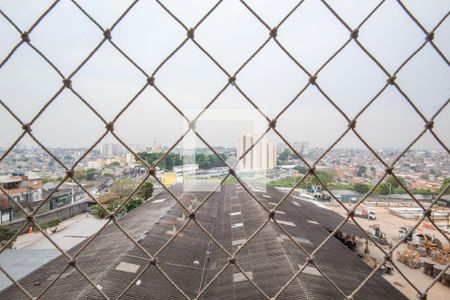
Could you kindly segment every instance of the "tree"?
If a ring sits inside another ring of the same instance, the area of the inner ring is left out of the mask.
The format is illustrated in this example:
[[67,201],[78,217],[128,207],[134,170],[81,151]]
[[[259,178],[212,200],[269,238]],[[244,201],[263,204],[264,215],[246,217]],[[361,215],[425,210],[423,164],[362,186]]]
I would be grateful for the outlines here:
[[[450,185],[450,177],[446,177],[448,178],[445,178],[441,186],[438,191],[438,195],[439,194],[444,190]],[[446,190],[447,191],[443,193],[445,194],[450,194],[450,188]]]
[[278,159],[281,160],[287,160],[291,158],[291,151],[289,149],[285,149],[284,151],[279,154]]
[[106,165],[106,167],[111,168],[120,166],[120,163],[116,161],[114,161]]
[[174,165],[174,161],[173,154],[172,156],[170,152],[164,159],[165,165],[165,169],[169,170],[173,170]]
[[302,174],[306,174],[308,172],[308,168],[306,166],[298,165],[295,167],[293,168],[298,171],[298,172]]
[[[106,218],[109,214],[109,212],[103,209],[100,205],[96,204],[94,205],[92,205],[89,209],[90,214],[91,214],[97,218],[101,219]],[[112,211],[112,205],[108,203],[107,208],[108,210]]]
[[[0,225],[0,247],[2,247],[15,235],[16,231],[11,229],[6,226],[2,225]],[[12,248],[13,243],[14,245],[15,240],[8,245],[8,248]]]
[[90,168],[86,170],[86,180],[87,180],[91,181],[95,179],[95,178],[98,174],[97,175],[97,170],[93,168]]
[[121,199],[125,199],[130,195],[134,188],[136,184],[136,182],[131,179],[123,179],[116,182],[111,186],[110,191],[112,193],[114,193],[118,195]]
[[[322,184],[319,181],[316,177],[317,176],[323,184],[329,187],[331,183],[334,179],[334,171],[330,169],[323,169],[321,170],[316,170],[315,172],[316,176],[312,175],[308,175],[308,176],[305,180],[300,186],[301,188],[305,188],[312,185],[318,186]],[[298,176],[298,180],[302,179]]]
[[367,169],[366,166],[361,165],[359,166],[358,167],[356,174],[359,177],[363,177],[366,173]]
[[153,183],[149,181],[145,181],[147,182],[144,182],[136,194],[136,197],[138,197],[145,200],[151,197],[152,196],[154,187],[153,188]]
[[86,179],[86,170],[84,169],[76,169],[75,172],[74,177],[78,179],[78,180],[82,180]]
[[144,201],[142,198],[133,198],[135,199],[131,199],[125,206],[126,213],[136,208],[145,202]]
[[388,195],[391,191],[391,187],[386,183],[384,182],[380,184],[376,189],[376,193],[379,194],[384,195]]
[[368,184],[357,183],[353,185],[353,190],[358,193],[361,194],[366,194],[371,188],[372,187]]
[[45,184],[48,183],[53,181],[54,180],[50,177],[44,177],[42,181],[44,185]]
[[[384,181],[388,186],[388,188],[390,184],[391,193],[404,193],[404,191],[397,180],[392,176],[388,176]],[[401,177],[397,177],[402,184],[402,185],[406,187],[407,184],[406,183],[405,179]]]

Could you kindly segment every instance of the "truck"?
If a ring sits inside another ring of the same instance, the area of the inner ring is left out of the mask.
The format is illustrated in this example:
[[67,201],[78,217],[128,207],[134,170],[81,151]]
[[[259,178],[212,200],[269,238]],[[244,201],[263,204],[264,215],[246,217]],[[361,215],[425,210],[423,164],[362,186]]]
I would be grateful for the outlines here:
[[371,207],[369,207],[361,206],[357,208],[356,207],[354,216],[365,218],[369,220],[376,220],[376,214],[373,208]]

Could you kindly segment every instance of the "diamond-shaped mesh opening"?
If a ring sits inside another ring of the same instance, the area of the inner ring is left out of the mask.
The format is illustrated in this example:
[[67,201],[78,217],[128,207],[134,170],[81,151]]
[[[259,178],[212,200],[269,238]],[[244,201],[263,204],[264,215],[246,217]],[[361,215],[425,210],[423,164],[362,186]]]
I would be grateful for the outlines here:
[[[141,1],[127,15],[114,31],[114,38],[113,42],[148,73],[153,72],[167,55],[169,53],[175,49],[186,36],[185,32],[182,27],[172,21],[171,17],[163,11],[156,2],[149,2]],[[134,33],[132,40],[129,35],[131,29]],[[151,43],[147,42],[151,39]]]
[[406,94],[409,95],[414,96],[414,102],[423,114],[429,119],[448,99],[448,92],[444,91],[444,85],[442,83],[450,78],[450,72],[447,67],[441,64],[442,60],[430,45],[426,45],[400,72],[398,76],[398,83]]
[[[277,130],[288,142],[292,147],[295,141],[307,141],[320,147],[318,151],[321,154],[337,140],[347,128],[345,119],[314,86],[310,86],[304,92],[280,117],[278,123]],[[308,164],[313,164],[317,158],[315,157],[307,157]],[[298,129],[295,132],[289,129],[293,127]],[[318,138],[326,136],[326,139]],[[298,157],[295,153],[293,157]]]
[[[75,5],[68,1],[62,1],[46,16],[30,37],[33,41],[33,44],[43,52],[62,73],[69,74],[89,53],[97,44],[102,35],[93,23],[87,22],[84,15]],[[64,24],[64,31],[60,31],[59,25]],[[65,52],[64,56],[58,55]]]
[[[46,103],[51,98],[52,98],[62,85],[61,79],[55,71],[32,49],[26,45],[22,45],[2,68],[0,72],[1,84],[1,97],[3,102],[16,112],[18,116],[25,122],[30,122]],[[46,86],[46,89],[38,88],[41,86]]]
[[308,82],[308,77],[302,70],[292,63],[290,59],[278,46],[274,41],[270,41],[259,53],[240,73],[237,78],[238,85],[246,95],[253,100],[258,107],[265,110],[265,112],[270,118],[274,118],[277,114],[295,98],[299,92]]
[[[227,71],[232,72],[237,70],[267,38],[267,31],[254,21],[252,15],[246,10],[242,8],[242,4],[236,1],[225,1],[206,19],[203,25],[198,28],[198,41],[206,50],[210,52],[213,56]],[[233,19],[232,23],[229,19]]]
[[[399,13],[402,9],[399,4],[393,1],[388,1],[380,7],[380,9],[369,18],[365,24],[361,33],[361,43],[366,46],[369,51],[380,61],[387,70],[392,71],[399,67],[400,63],[408,57],[424,40],[424,35],[411,18],[407,14]],[[396,51],[383,51],[387,48],[396,48]],[[403,33],[408,31],[409,37],[405,38]],[[377,37],[377,43],[374,43],[375,39],[368,37]]]
[[[98,117],[74,94],[68,90],[64,90],[43,113],[41,118],[40,116],[33,125],[33,133],[38,140],[46,146],[52,149],[63,148],[80,148],[80,153],[77,155],[70,155],[62,150],[57,150],[53,152],[59,159],[63,160],[65,165],[69,167],[73,166],[79,157],[78,155],[84,152],[81,148],[86,148],[91,147],[104,132],[104,125]],[[88,139],[84,133],[88,131],[93,133]],[[63,131],[64,135],[59,134]],[[83,122],[76,121],[83,120]]]
[[[286,21],[280,29],[279,36],[279,40],[298,61],[308,70],[312,72],[316,71],[348,38],[347,30],[340,23],[332,14],[323,3],[311,1],[305,1]],[[298,26],[302,29],[294,32],[293,28]]]
[[[132,65],[112,46],[108,43],[104,43],[99,49],[79,72],[73,77],[73,86],[82,97],[97,111],[106,119],[112,119],[134,96],[144,86],[146,78]],[[97,89],[91,89],[94,83]]]
[[[406,148],[423,129],[424,124],[419,115],[415,112],[413,108],[394,87],[388,87],[358,119],[358,132],[370,145],[376,149],[388,148],[393,143],[397,143],[400,149]],[[405,119],[404,123],[407,129],[402,131],[398,126],[395,126],[395,115],[397,111],[401,111]],[[371,125],[375,120],[376,116],[382,109],[385,111],[382,124],[377,128],[377,133],[375,133]],[[380,156],[388,162],[391,162],[390,158],[382,155]],[[377,134],[384,131],[384,134]]]
[[[322,87],[342,110],[351,117],[355,116],[381,89],[386,84],[385,74],[371,61],[367,59],[367,55],[352,41],[321,71],[319,81]],[[348,64],[350,59],[355,63]],[[341,93],[343,89],[346,93]]]
[[[227,77],[223,75],[221,70],[214,65],[192,42],[189,42],[175,54],[172,59],[165,64],[158,73],[156,77],[156,83],[158,87],[177,107],[184,108],[203,107],[207,105],[210,101],[223,87],[226,83]],[[202,90],[200,94],[194,92],[198,90]],[[174,86],[178,86],[176,90],[173,89]]]
[[[16,3],[2,6],[0,16],[5,43],[0,52],[1,111],[2,117],[0,171],[15,169],[14,176],[1,177],[1,222],[19,231],[6,233],[0,252],[6,255],[14,244],[25,248],[26,240],[39,235],[34,247],[53,247],[58,256],[22,280],[15,269],[0,264],[6,285],[5,298],[76,298],[123,298],[149,297],[177,299],[212,298],[373,298],[429,297],[439,299],[449,263],[444,244],[449,242],[444,221],[449,212],[437,205],[448,205],[448,133],[447,54],[448,6],[437,3],[423,9],[426,4],[395,1],[370,1],[355,9],[347,3],[302,1],[293,3],[216,2],[197,7],[195,2],[174,3],[57,1],[52,3]],[[208,126],[208,112],[222,108],[255,111],[261,124],[243,152],[219,148],[221,141],[237,132]],[[249,153],[260,153],[268,138],[280,144],[279,171],[262,165],[266,178],[240,171]],[[438,270],[418,279],[410,258],[405,264],[404,253],[414,246],[416,253],[427,255]],[[63,212],[84,206],[91,206],[81,227],[71,227]],[[191,135],[207,160],[200,161],[181,144]],[[200,182],[184,187],[177,182],[189,176],[202,177]],[[378,219],[405,225],[399,231]],[[150,150],[137,144],[144,136],[151,145]],[[198,192],[196,185],[212,183],[209,189]],[[411,177],[408,170],[419,169],[421,178]],[[47,221],[51,214],[57,214],[58,223]],[[18,193],[24,188],[34,192],[26,195]],[[155,139],[164,140],[165,146],[156,144]],[[383,274],[391,272],[395,276],[388,279]],[[358,149],[344,149],[357,143]],[[310,150],[307,141],[318,147]],[[356,158],[346,162],[346,154]],[[120,152],[125,158],[113,159]],[[67,149],[82,144],[84,148]]]

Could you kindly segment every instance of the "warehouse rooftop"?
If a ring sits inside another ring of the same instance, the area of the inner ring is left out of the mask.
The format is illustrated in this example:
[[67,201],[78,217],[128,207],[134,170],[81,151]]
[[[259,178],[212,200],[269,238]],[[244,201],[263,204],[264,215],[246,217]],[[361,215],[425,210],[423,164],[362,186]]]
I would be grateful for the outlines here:
[[[280,229],[274,222],[269,222],[246,244],[247,239],[267,220],[267,213],[240,185],[225,185],[208,200],[196,213],[195,221],[189,219],[175,199],[168,192],[163,192],[116,221],[144,249],[152,255],[171,239],[170,244],[157,254],[156,266],[151,264],[148,256],[127,238],[115,223],[109,225],[77,256],[76,265],[91,279],[92,285],[72,266],[67,267],[67,258],[63,254],[20,280],[20,284],[35,298],[45,290],[44,299],[103,299],[102,295],[94,288],[92,283],[109,298],[136,299],[174,299],[195,298],[199,292],[208,287],[202,297],[206,299],[261,299],[274,296],[306,262],[307,255],[288,237],[287,233],[310,254],[329,234],[328,228],[333,228],[343,220],[337,213],[293,197],[288,197],[275,213],[275,218],[284,230]],[[357,255],[332,236],[315,255],[314,262],[322,272],[310,264],[278,295],[278,299],[339,299],[343,297],[327,279],[328,277],[347,295],[353,292],[372,271]],[[406,299],[403,295],[380,275],[375,273],[354,297],[365,299]],[[196,207],[209,193],[183,191],[181,184],[170,189],[187,207]],[[259,200],[269,209],[283,197],[283,193],[269,186],[266,191],[253,191]],[[15,286],[11,286],[0,293],[0,299],[23,299],[27,297]],[[235,257],[236,265],[229,263],[229,255],[201,230],[195,222],[199,223],[230,253],[242,247]],[[355,225],[347,223],[342,230],[358,235],[363,234]],[[83,243],[67,252],[72,255],[83,247]],[[174,233],[187,223],[184,229],[174,238]],[[163,273],[169,277],[181,290],[176,289]],[[246,277],[258,285],[258,290]],[[225,269],[216,279],[216,274]],[[57,278],[56,283],[48,287]],[[65,272],[58,276],[66,268]]]

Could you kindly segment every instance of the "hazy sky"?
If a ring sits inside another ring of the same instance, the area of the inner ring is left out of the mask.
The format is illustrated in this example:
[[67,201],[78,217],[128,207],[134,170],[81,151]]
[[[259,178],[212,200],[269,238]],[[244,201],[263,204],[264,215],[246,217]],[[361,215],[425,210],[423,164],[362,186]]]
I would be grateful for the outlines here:
[[[107,120],[111,120],[144,84],[147,79],[107,42],[72,79],[73,87]],[[144,0],[139,2],[112,32],[112,39],[147,72],[151,73],[156,67],[186,36],[185,30],[178,24],[154,1]],[[233,73],[264,41],[269,33],[239,1],[225,0],[195,32],[195,39],[220,62],[229,73]],[[31,41],[67,76],[103,38],[102,32],[69,1],[62,0],[30,35]],[[278,33],[279,40],[310,72],[314,72],[347,40],[349,33],[319,0],[308,0],[283,24]],[[246,94],[272,118],[307,84],[308,77],[271,41],[237,76],[237,83]],[[201,109],[224,87],[228,79],[190,40],[155,76],[158,87],[181,109]],[[61,86],[61,78],[29,47],[24,44],[0,70],[0,97],[24,122],[28,122]],[[352,41],[336,58],[319,73],[317,81],[322,88],[352,118],[379,91],[386,81],[386,76]],[[359,40],[391,73],[424,41],[424,35],[394,0],[388,0],[360,29]],[[46,146],[89,146],[105,131],[102,123],[71,91],[64,91],[33,125],[33,132]],[[394,87],[389,87],[371,107],[358,119],[357,130],[375,147],[404,147],[422,130],[424,122]],[[181,117],[154,89],[148,88],[116,123],[116,133],[128,143],[150,145],[154,143],[170,145],[180,136],[184,125]],[[308,141],[312,147],[327,147],[346,129],[346,121],[314,87],[310,87],[278,121],[278,129],[291,141]],[[450,96],[450,69],[428,44],[397,76],[399,85],[429,119]],[[202,121],[197,128],[212,145],[235,146],[239,134],[248,131],[248,121]],[[0,1],[0,8],[23,30],[27,29],[51,1],[16,1]],[[430,1],[403,1],[429,31],[450,10],[450,0]],[[105,29],[110,26],[131,1],[87,1],[78,1]],[[341,0],[328,1],[352,28],[356,27],[379,1]],[[190,28],[212,7],[214,1],[162,1]],[[246,2],[273,28],[298,1],[267,1],[255,0]],[[223,110],[224,115],[233,113],[234,109],[252,108],[235,87],[229,86],[212,107]],[[22,132],[19,124],[0,106],[0,147],[6,147]],[[0,15],[0,56],[2,60],[20,39],[19,33]],[[450,144],[450,107],[447,106],[435,121],[435,130],[449,148]],[[450,51],[450,17],[435,32],[435,42],[448,58]],[[428,133],[418,144],[419,148],[440,148]],[[337,147],[361,147],[361,143],[350,134]],[[22,143],[32,143],[27,139]]]

